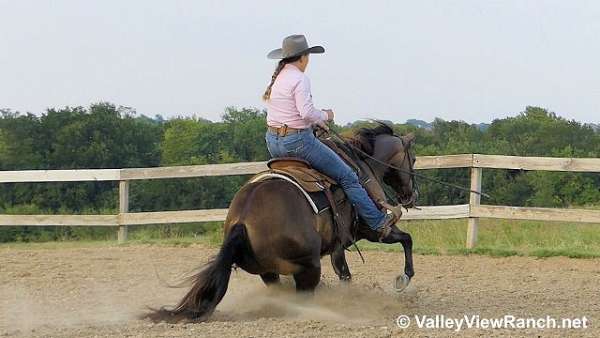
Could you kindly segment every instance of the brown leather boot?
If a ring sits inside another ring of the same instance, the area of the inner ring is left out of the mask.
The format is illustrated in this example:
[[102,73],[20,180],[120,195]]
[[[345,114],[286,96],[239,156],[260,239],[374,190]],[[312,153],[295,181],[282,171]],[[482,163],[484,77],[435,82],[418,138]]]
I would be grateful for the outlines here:
[[390,234],[392,229],[390,228],[396,223],[397,219],[393,213],[387,213],[385,217],[383,225],[378,229],[379,239],[378,237],[379,242],[380,242]]
[[381,242],[384,238],[388,236],[391,231],[391,227],[395,225],[402,216],[402,209],[401,211],[402,206],[400,205],[393,206],[386,202],[382,202],[383,207],[388,210],[383,226],[379,230],[379,241]]
[[381,202],[382,206],[386,209],[390,211],[396,218],[396,222],[397,221],[401,218],[402,214],[402,205],[392,205],[386,202]]

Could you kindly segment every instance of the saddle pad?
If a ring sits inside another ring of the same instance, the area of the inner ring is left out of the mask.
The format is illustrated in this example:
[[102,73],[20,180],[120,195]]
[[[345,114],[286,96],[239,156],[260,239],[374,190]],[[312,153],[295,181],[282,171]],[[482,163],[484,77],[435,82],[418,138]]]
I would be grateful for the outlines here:
[[[329,202],[325,194],[322,190],[306,191],[303,186],[290,177],[276,172],[267,171],[258,174],[250,179],[249,183],[261,181],[269,179],[282,179],[288,181],[298,188],[305,197],[311,206],[311,207],[317,215],[330,207]],[[343,191],[337,186],[332,186],[331,189],[336,203],[345,198]]]
[[267,172],[263,172],[256,175],[250,179],[249,183],[252,183],[269,179],[274,179],[276,178],[285,180],[291,183],[298,188],[305,197],[311,206],[314,212],[318,214],[319,210],[316,205],[310,196],[296,181],[289,177],[285,175],[268,171]]
[[295,182],[302,186],[302,188],[308,192],[315,192],[324,190],[332,185],[336,184],[334,180],[312,168],[292,167],[287,167],[280,169],[271,169],[271,172],[282,174],[287,176],[293,178]]

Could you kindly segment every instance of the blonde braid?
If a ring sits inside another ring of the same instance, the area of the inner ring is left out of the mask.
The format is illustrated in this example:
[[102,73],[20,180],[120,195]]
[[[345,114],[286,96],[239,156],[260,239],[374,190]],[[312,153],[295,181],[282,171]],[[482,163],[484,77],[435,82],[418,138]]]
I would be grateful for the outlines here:
[[287,60],[283,59],[284,60],[280,60],[272,76],[271,81],[264,93],[262,97],[263,101],[268,101],[270,98],[272,86],[273,86],[276,79],[279,74],[284,67],[288,62]]

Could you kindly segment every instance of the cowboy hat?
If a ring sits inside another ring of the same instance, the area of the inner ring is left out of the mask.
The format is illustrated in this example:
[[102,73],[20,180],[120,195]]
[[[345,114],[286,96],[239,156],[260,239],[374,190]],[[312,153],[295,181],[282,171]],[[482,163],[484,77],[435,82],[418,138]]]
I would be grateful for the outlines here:
[[292,35],[283,39],[282,46],[283,47],[273,50],[266,56],[270,59],[284,59],[293,57],[305,54],[310,53],[320,54],[326,52],[322,46],[317,46],[309,47],[306,39],[304,35]]

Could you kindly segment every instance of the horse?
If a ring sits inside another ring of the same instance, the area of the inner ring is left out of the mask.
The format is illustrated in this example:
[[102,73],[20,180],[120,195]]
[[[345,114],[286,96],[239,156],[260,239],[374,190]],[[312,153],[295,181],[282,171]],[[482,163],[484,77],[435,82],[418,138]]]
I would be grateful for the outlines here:
[[[245,184],[233,198],[224,225],[224,240],[218,254],[196,274],[190,277],[192,287],[173,309],[163,307],[155,312],[151,318],[177,317],[202,321],[210,316],[227,291],[232,268],[236,266],[252,274],[258,275],[267,286],[279,283],[280,275],[293,275],[296,290],[300,292],[313,292],[321,278],[321,256],[329,255],[335,272],[341,281],[351,281],[351,274],[345,258],[345,249],[358,240],[379,241],[378,235],[359,219],[353,240],[340,241],[335,238],[332,209],[318,214],[314,213],[304,195],[290,182],[280,179],[272,179]],[[383,182],[392,188],[397,199],[406,207],[413,207],[417,198],[413,172],[415,159],[409,150],[415,139],[414,134],[396,136],[391,127],[383,123],[373,128],[362,128],[352,136],[345,137],[346,151],[355,147],[360,155],[356,162],[377,182]],[[390,234],[380,241],[389,244],[401,242],[405,254],[404,275],[396,276],[395,287],[400,291],[406,287],[414,275],[412,255],[412,237],[394,225]],[[351,224],[356,218],[349,202],[345,199],[337,209],[343,220],[342,224]]]

